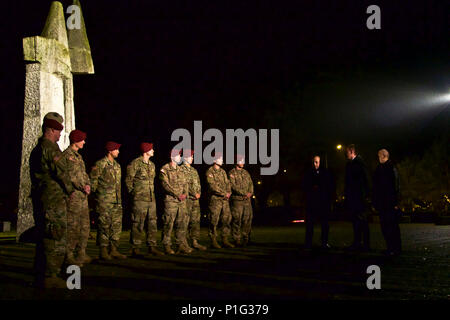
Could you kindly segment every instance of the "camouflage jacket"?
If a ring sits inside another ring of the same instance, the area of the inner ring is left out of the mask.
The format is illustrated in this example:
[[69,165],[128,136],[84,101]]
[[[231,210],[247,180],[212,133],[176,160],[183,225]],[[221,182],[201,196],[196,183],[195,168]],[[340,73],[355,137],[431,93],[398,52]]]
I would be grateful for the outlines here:
[[166,163],[160,170],[159,178],[161,182],[163,188],[166,194],[165,201],[181,202],[177,197],[183,194],[188,195],[188,186],[184,171],[181,167],[177,165],[174,169],[171,165],[171,163]]
[[154,193],[155,166],[153,162],[149,160],[149,162],[145,163],[142,156],[133,160],[127,167],[127,173],[125,181],[128,192],[132,195],[133,200],[138,201],[154,201],[155,198]]
[[215,169],[213,164],[206,172],[206,176],[207,180],[209,195],[212,199],[226,199],[225,197],[227,193],[231,193],[231,187],[230,182],[224,169],[221,168]]
[[33,185],[33,190],[38,192],[40,198],[44,205],[51,205],[51,203],[60,201],[62,199],[66,199],[74,190],[67,173],[67,169],[65,166],[63,161],[61,161],[62,153],[58,145],[43,137],[39,141],[37,146],[33,151],[30,161],[30,168]]
[[184,170],[186,177],[189,189],[189,199],[194,200],[198,199],[194,196],[197,194],[201,194],[201,185],[199,176],[197,170],[191,166],[186,165],[186,163],[185,163],[180,167]]
[[232,193],[232,199],[241,200],[245,200],[245,196],[249,193],[253,194],[254,190],[253,183],[250,175],[247,170],[234,168],[229,171],[229,176],[231,185]]
[[96,193],[96,197],[97,201],[105,202],[110,203],[121,203],[121,169],[120,165],[117,161],[113,160],[112,163],[106,156],[96,162],[90,173],[91,183],[91,190]]
[[75,151],[69,146],[63,153],[60,161],[64,163],[64,165],[67,169],[68,175],[73,187],[78,195],[82,194],[86,196],[84,192],[84,188],[86,185],[90,185],[90,180],[88,175],[86,172],[85,163],[81,155],[76,151]]

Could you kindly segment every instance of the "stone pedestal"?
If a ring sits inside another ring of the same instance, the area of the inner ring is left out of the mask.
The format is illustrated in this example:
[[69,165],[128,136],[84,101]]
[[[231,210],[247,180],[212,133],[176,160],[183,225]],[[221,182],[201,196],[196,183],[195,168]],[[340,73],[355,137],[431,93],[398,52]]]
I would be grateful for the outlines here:
[[[26,63],[26,70],[22,154],[20,176],[17,233],[17,237],[34,225],[33,208],[30,196],[31,186],[29,160],[31,152],[37,144],[39,138],[42,134],[42,125],[44,116],[49,112],[57,112],[64,117],[64,129],[61,133],[61,137],[58,143],[62,151],[69,145],[69,133],[75,129],[75,119],[73,93],[73,73],[80,74],[90,74],[94,73],[89,43],[87,39],[84,21],[81,14],[82,23],[81,29],[70,31],[73,35],[68,38],[64,16],[64,10],[61,2],[53,2],[43,31],[41,36],[23,38],[24,59]],[[79,1],[74,1],[74,5],[80,6]],[[73,72],[73,65],[77,67]],[[72,38],[72,43],[68,42]]]

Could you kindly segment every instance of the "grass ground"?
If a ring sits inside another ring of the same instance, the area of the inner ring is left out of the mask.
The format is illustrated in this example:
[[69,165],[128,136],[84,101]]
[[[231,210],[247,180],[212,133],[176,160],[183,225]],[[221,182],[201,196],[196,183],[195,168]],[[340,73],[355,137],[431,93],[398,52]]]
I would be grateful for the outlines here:
[[[89,300],[108,299],[187,300],[206,300],[210,301],[255,299],[288,301],[308,299],[350,299],[355,300],[392,299],[450,299],[450,226],[438,226],[431,224],[401,224],[404,253],[400,257],[388,258],[383,256],[384,243],[378,224],[371,224],[372,253],[349,253],[343,250],[352,241],[352,229],[349,222],[333,222],[330,231],[330,245],[334,248],[326,253],[315,250],[308,252],[300,250],[304,237],[304,224],[284,227],[254,227],[252,234],[252,244],[245,248],[223,249],[209,249],[205,252],[195,252],[189,255],[179,255],[106,262],[96,261],[82,268],[82,290],[40,290],[32,287],[33,276],[32,271],[34,248],[32,244],[15,243],[13,232],[0,236],[0,299],[85,299]],[[368,290],[366,286],[367,267],[374,264],[381,267],[381,290]],[[129,254],[129,232],[123,232],[120,251]],[[98,257],[98,250],[93,240],[89,240],[88,253],[93,257]],[[202,229],[202,242],[208,244],[206,229]],[[320,233],[319,226],[315,228],[315,239],[317,246]]]

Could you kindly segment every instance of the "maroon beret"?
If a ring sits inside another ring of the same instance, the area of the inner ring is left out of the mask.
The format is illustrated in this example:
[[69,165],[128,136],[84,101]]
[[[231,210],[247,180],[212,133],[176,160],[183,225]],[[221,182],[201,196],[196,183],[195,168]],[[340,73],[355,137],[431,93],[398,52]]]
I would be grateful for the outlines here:
[[174,149],[176,148],[172,149],[170,153],[170,157],[176,157],[177,155],[181,155],[181,149]]
[[245,161],[245,156],[241,154],[237,154],[236,157],[237,164],[238,163],[242,161],[246,162]]
[[86,133],[80,130],[73,130],[69,135],[70,143],[76,143],[85,140],[87,135],[86,134]]
[[149,143],[143,142],[142,144],[141,142],[140,149],[142,153],[145,153],[153,149],[153,143]]
[[48,118],[45,118],[44,121],[43,126],[49,128],[51,128],[57,130],[63,130],[63,125],[56,120]]
[[108,141],[105,146],[105,147],[107,151],[111,151],[116,150],[120,148],[121,144],[111,141]]
[[223,157],[223,153],[221,152],[215,152],[213,157],[215,161],[216,160],[220,158]]
[[194,154],[194,150],[188,149],[184,149],[183,152],[183,157],[185,158],[192,157]]

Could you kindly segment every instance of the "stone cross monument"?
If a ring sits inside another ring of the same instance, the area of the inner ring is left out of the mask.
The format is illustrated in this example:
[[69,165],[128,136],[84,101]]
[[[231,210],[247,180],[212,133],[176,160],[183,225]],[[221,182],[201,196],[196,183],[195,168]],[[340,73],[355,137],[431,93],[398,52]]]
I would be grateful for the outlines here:
[[71,8],[72,15],[68,18],[75,21],[67,31],[63,6],[59,1],[52,2],[45,26],[41,36],[28,37],[23,39],[24,58],[26,65],[24,113],[22,151],[20,175],[19,195],[17,229],[17,239],[27,230],[33,227],[34,223],[32,202],[30,197],[31,191],[30,166],[29,161],[31,152],[37,144],[39,138],[42,134],[42,124],[45,114],[49,112],[57,112],[64,117],[64,126],[59,143],[62,151],[69,145],[69,134],[75,127],[75,119],[73,93],[73,74],[93,74],[94,70],[89,43],[79,1],[75,0],[69,8],[68,14]]

